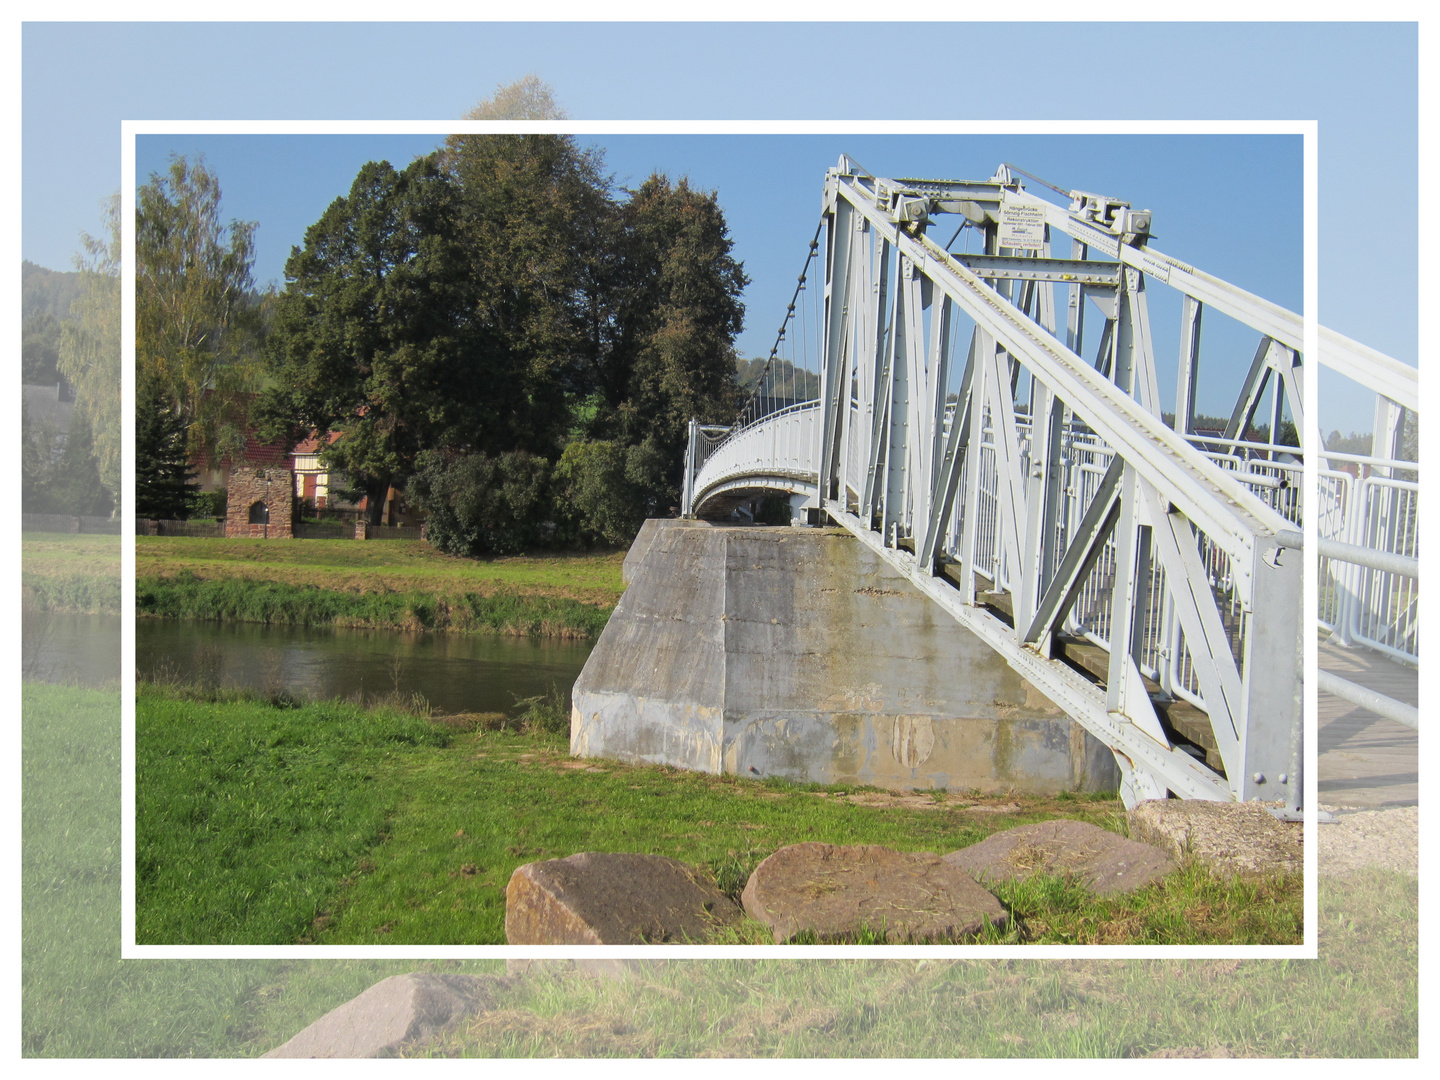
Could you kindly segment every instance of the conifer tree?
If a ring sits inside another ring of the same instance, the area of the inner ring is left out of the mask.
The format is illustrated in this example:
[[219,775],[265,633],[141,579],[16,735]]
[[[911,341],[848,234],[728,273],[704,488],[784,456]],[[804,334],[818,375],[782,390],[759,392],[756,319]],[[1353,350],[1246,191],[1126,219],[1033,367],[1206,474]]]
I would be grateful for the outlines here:
[[198,492],[194,469],[187,454],[187,426],[162,387],[154,379],[146,379],[137,393],[136,414],[136,513],[138,517],[165,520],[186,519]]

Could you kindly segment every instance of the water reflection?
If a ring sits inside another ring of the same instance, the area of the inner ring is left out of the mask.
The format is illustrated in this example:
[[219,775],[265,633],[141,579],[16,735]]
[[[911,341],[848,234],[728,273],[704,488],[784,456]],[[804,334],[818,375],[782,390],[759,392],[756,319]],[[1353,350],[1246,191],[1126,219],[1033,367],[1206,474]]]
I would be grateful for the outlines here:
[[141,619],[137,621],[136,666],[142,677],[164,676],[267,691],[283,689],[311,698],[378,697],[392,692],[421,694],[442,712],[512,712],[517,699],[547,693],[554,686],[567,697],[594,643],[493,636],[291,627]]
[[30,681],[78,684],[95,687],[116,685],[120,677],[121,639],[119,616],[110,615],[57,614],[40,611],[22,611],[21,644],[22,678]]

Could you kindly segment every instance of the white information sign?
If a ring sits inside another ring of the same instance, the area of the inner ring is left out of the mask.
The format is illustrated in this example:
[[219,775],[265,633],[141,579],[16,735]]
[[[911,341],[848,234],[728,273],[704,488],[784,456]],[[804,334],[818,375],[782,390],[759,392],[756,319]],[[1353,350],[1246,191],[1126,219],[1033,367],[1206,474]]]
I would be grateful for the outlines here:
[[998,242],[1000,248],[1042,250],[1045,238],[1045,209],[1040,206],[1016,203],[1006,201],[1001,207]]

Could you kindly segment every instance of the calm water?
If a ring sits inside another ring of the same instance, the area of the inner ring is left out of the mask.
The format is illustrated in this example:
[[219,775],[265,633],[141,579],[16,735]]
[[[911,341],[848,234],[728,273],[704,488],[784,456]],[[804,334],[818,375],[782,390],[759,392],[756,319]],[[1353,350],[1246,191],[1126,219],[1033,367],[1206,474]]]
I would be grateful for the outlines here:
[[74,682],[88,686],[116,685],[120,676],[120,621],[119,616],[59,614],[22,611],[22,676],[26,679],[45,682]]
[[[374,698],[392,691],[420,692],[441,712],[513,712],[516,699],[548,693],[553,684],[566,698],[594,643],[482,636],[285,627],[144,619],[136,623],[136,667],[142,677],[166,674],[256,690],[283,688],[310,698],[350,697],[358,692]],[[50,616],[44,638],[25,627],[35,677],[97,682],[119,677],[119,618],[86,616]]]

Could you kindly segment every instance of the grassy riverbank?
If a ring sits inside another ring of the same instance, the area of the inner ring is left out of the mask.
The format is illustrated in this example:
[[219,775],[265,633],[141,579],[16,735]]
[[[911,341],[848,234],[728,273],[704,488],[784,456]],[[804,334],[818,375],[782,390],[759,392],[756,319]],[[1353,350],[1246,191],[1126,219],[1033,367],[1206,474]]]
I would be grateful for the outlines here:
[[120,610],[121,537],[113,535],[23,533],[22,538],[22,603],[27,610],[60,613],[117,614]]
[[[488,560],[463,559],[439,553],[421,541],[292,540],[288,541],[136,536],[137,610],[140,615],[188,619],[592,638],[598,636],[622,591],[623,551],[545,553]],[[22,543],[22,594],[29,611],[119,614],[121,537],[25,533]]]
[[[1202,1054],[1287,1057],[1413,1057],[1418,1051],[1418,886],[1414,878],[1370,871],[1344,879],[1320,878],[1317,960],[998,960],[676,961],[625,981],[599,981],[543,971],[510,982],[489,1011],[426,1051],[459,1056],[643,1056],[1193,1057]],[[121,960],[120,859],[120,701],[117,693],[26,683],[22,711],[22,1052],[29,1057],[254,1057],[386,976],[413,969],[501,974],[504,961],[300,959]],[[521,739],[514,755],[536,753]]]
[[315,625],[597,638],[623,588],[619,573],[624,552],[541,554],[490,560],[461,559],[438,552],[422,541],[278,540],[137,537],[137,613],[150,616],[311,626]]
[[[904,850],[952,851],[1019,823],[1062,815],[1120,829],[1123,816],[1114,799],[983,798],[941,794],[901,797],[572,759],[559,733],[488,730],[481,717],[429,719],[331,702],[284,709],[256,700],[198,700],[177,691],[148,687],[137,701],[137,899],[139,940],[156,943],[504,943],[504,889],[513,870],[522,863],[589,850],[656,853],[703,866],[735,900],[757,862],[781,846],[809,839],[844,844],[876,843]],[[984,941],[1065,943],[1286,942],[1299,940],[1301,894],[1299,877],[1230,888],[1193,866],[1130,898],[1103,901],[1053,880],[1000,889],[1014,923],[981,936]],[[745,924],[736,941],[769,941],[759,924]]]

